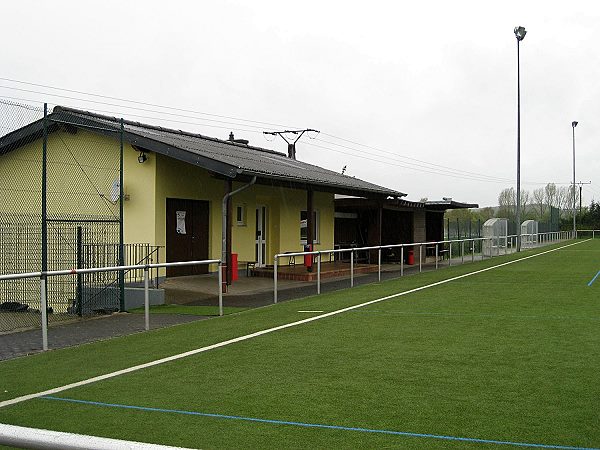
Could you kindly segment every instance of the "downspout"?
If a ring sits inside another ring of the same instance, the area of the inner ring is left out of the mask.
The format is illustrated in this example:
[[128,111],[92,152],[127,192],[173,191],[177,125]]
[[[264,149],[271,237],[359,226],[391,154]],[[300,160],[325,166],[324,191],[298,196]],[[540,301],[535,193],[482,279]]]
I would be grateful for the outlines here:
[[[234,195],[248,188],[254,184],[257,180],[257,176],[253,176],[250,182],[233,191],[228,193],[223,197],[222,204],[222,254],[221,258],[222,264],[222,270],[226,270],[227,258],[227,210],[228,212],[227,204],[229,199]],[[224,277],[223,285],[222,288],[223,292],[226,292],[226,277]]]

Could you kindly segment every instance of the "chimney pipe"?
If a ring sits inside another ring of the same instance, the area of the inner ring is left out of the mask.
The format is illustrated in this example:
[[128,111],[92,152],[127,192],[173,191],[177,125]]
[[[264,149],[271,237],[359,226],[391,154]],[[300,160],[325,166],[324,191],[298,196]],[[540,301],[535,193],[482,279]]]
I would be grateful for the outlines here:
[[230,132],[229,137],[229,141],[234,141],[234,136],[233,132]]

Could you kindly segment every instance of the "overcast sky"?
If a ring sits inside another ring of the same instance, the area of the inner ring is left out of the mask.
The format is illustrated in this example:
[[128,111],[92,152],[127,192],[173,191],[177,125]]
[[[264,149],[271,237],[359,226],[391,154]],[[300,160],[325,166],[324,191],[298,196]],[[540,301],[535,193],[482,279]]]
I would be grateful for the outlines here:
[[[2,1],[0,77],[189,110],[194,113],[130,104],[91,96],[86,99],[152,110],[146,111],[47,95],[51,93],[84,99],[84,95],[0,80],[0,96],[81,107],[227,139],[230,131],[256,145],[286,152],[284,140],[265,141],[262,130],[280,130],[285,127],[314,128],[322,132],[315,140],[305,136],[297,144],[298,159],[338,171],[347,166],[347,174],[407,193],[409,199],[448,197],[485,206],[496,204],[499,191],[516,184],[516,41],[512,28],[521,24],[529,32],[521,45],[522,160],[521,169],[523,188],[532,190],[549,182],[568,184],[572,178],[572,120],[580,121],[576,130],[577,180],[594,183],[584,187],[584,203],[600,199],[600,127],[600,4],[595,1],[453,1],[391,2],[307,1],[101,1]],[[240,118],[244,121],[205,115],[201,113]]]

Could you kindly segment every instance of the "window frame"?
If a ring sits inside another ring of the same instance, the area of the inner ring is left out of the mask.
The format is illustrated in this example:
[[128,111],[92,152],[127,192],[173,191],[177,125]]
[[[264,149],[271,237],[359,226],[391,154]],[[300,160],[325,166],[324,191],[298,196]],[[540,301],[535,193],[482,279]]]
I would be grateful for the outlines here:
[[[314,232],[313,245],[320,244],[320,211],[318,209],[313,210],[314,216]],[[302,237],[302,229],[307,227],[301,224],[307,220],[302,218],[302,214],[307,214],[307,210],[300,210],[300,245],[307,245],[307,239]]]

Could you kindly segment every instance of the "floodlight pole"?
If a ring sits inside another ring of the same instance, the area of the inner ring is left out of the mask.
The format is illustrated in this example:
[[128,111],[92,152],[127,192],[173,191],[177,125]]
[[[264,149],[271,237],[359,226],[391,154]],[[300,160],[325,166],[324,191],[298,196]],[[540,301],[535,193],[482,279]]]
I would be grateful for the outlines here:
[[573,182],[572,186],[573,208],[573,237],[576,238],[576,185],[575,160],[575,129],[578,124],[577,121],[572,121],[572,136],[573,158]]
[[517,170],[516,203],[517,240],[517,246],[516,251],[520,253],[521,245],[521,231],[520,227],[521,215],[520,192],[520,43],[524,38],[526,34],[526,31],[524,27],[519,26],[514,28],[514,32],[517,40]]

